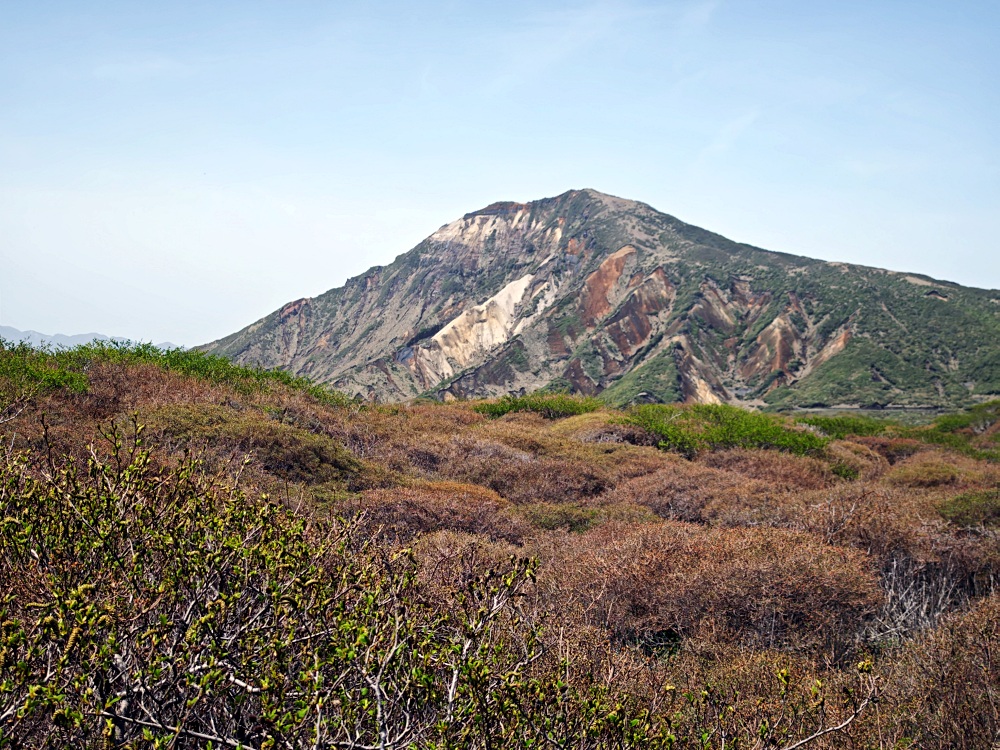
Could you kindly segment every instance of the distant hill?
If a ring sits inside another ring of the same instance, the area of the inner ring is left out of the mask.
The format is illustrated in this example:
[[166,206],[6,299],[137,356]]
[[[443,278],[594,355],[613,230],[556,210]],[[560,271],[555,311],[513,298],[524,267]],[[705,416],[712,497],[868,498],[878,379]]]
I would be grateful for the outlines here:
[[[33,330],[23,331],[7,326],[0,325],[0,338],[14,343],[24,342],[36,347],[44,346],[65,347],[71,347],[96,341],[125,341],[124,337],[113,337],[98,333],[92,333],[69,335],[61,334],[48,335]],[[157,345],[160,349],[171,349],[179,347],[169,342],[165,342]]]
[[614,405],[637,401],[740,402],[779,407],[838,405],[959,405],[1000,392],[1000,292],[970,288],[920,275],[810,259],[744,245],[682,222],[647,205],[586,189],[530,203],[498,202],[446,225],[386,267],[377,267],[318,297],[294,301],[235,334],[202,347],[242,363],[282,368],[363,396],[398,401],[423,394],[441,398],[489,396],[547,388],[600,396]]

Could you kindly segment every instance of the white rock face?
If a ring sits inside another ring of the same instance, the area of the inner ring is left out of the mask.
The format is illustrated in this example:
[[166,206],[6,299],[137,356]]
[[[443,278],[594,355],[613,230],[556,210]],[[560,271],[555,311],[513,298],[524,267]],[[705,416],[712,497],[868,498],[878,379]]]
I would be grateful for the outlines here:
[[455,373],[456,369],[461,370],[479,357],[508,341],[515,326],[517,310],[534,278],[531,273],[509,283],[495,295],[481,304],[467,310],[451,321],[432,337],[429,345],[415,350],[415,366],[421,371],[424,381],[429,385],[442,381]]

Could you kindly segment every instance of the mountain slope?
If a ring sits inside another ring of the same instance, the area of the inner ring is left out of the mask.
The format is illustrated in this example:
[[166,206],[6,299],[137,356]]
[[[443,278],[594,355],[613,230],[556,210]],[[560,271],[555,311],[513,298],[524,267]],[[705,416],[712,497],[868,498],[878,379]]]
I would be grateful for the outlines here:
[[398,400],[426,393],[445,398],[483,396],[548,387],[604,396],[610,401],[764,401],[773,405],[854,404],[955,404],[1000,391],[1000,293],[880,269],[813,260],[736,243],[640,204],[585,189],[526,204],[496,203],[446,225],[388,266],[377,267],[316,298],[295,301],[239,332],[203,347],[243,363],[283,368],[367,397]]

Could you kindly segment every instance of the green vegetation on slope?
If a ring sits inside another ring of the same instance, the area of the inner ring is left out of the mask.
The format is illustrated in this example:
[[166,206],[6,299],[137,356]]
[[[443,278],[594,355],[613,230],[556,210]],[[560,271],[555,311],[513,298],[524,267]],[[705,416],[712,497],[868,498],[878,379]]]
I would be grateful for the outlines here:
[[562,394],[535,393],[522,396],[504,396],[497,400],[479,403],[473,406],[473,410],[492,418],[497,418],[512,412],[531,412],[539,414],[548,419],[555,419],[592,412],[602,408],[603,404],[596,399]]
[[65,387],[77,392],[85,392],[87,387],[87,369],[94,362],[123,365],[154,365],[179,374],[229,386],[241,394],[260,393],[275,385],[305,392],[318,400],[331,405],[345,405],[350,402],[346,397],[330,389],[284,371],[240,366],[223,357],[196,350],[173,349],[162,350],[151,344],[113,341],[89,343],[70,348],[33,348],[26,344],[13,344],[0,340],[0,375],[12,397],[15,392],[26,393]]
[[631,408],[624,419],[626,423],[641,427],[657,437],[662,448],[692,457],[703,451],[731,448],[775,449],[799,455],[814,455],[820,453],[827,441],[812,433],[790,426],[782,418],[727,405],[643,405]]

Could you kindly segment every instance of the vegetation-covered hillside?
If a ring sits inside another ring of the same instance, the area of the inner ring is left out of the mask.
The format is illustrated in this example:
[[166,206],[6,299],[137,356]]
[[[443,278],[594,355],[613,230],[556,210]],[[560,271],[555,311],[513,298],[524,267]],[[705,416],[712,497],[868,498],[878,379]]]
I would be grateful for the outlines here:
[[530,203],[496,203],[446,225],[388,266],[375,268],[315,298],[298,300],[204,349],[245,364],[282,368],[329,384],[352,395],[398,402],[419,395],[468,398],[530,392],[544,388],[594,396],[616,407],[641,402],[750,403],[780,407],[850,405],[965,406],[1000,394],[1000,293],[883,269],[814,260],[737,243],[635,202],[585,189]]
[[609,407],[594,399],[540,394],[483,401],[374,405],[355,402],[287,374],[248,370],[207,354],[99,344],[56,353],[3,344],[0,363],[0,747],[242,748],[985,748],[1000,737],[1000,597],[993,592],[1000,565],[1000,403],[987,403],[917,428],[851,416],[809,417],[799,422],[724,405]]

